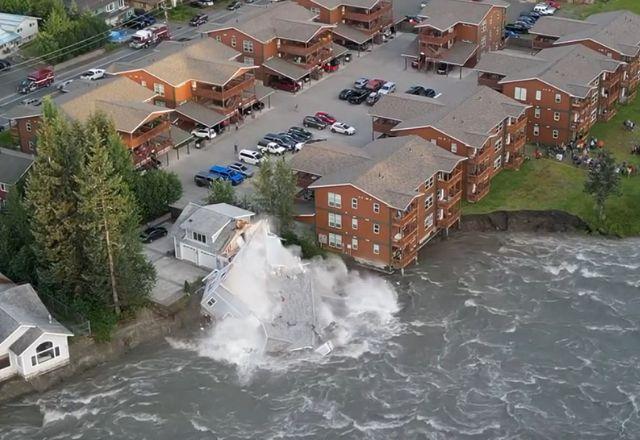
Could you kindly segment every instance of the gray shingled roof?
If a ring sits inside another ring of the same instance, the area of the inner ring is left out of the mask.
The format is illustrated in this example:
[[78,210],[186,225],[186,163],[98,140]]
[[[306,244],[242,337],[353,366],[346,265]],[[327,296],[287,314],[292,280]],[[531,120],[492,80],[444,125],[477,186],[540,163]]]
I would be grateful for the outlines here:
[[33,163],[33,156],[27,154],[12,150],[0,148],[0,182],[9,185],[15,185],[20,179],[29,169]]
[[343,167],[351,167],[365,160],[370,160],[371,158],[364,149],[337,143],[333,141],[329,142],[323,141],[308,146],[292,157],[289,163],[294,170],[300,171],[318,176],[324,176],[330,174]]
[[468,60],[472,57],[479,47],[476,43],[461,41],[456,41],[451,48],[445,51],[439,59],[439,61],[458,66],[464,66]]
[[178,225],[182,230],[190,230],[202,233],[210,236],[219,231],[233,219],[220,213],[209,209],[205,206],[203,206],[196,209]]
[[8,348],[17,355],[20,355],[30,347],[38,338],[44,334],[42,330],[36,327],[30,328]]
[[427,18],[415,27],[433,27],[443,31],[448,29],[458,23],[466,23],[479,25],[494,5],[495,6],[508,8],[509,4],[500,0],[429,0],[426,6],[422,9],[418,15]]
[[365,43],[373,38],[373,36],[361,31],[354,27],[343,23],[338,23],[333,31],[334,34],[346,39],[357,44],[361,44]]
[[227,119],[227,116],[217,112],[193,101],[188,101],[176,107],[175,111],[182,115],[207,127],[212,127]]
[[542,35],[552,37],[560,37],[564,35],[580,32],[595,26],[594,24],[582,20],[572,19],[562,17],[548,16],[541,17],[529,31],[529,33]]
[[312,2],[330,10],[342,6],[357,7],[355,8],[369,9],[373,8],[373,7],[382,0],[312,0]]
[[294,64],[282,59],[278,57],[273,57],[263,62],[263,66],[277,73],[293,80],[297,81],[301,79],[305,76],[309,74],[314,69],[310,68],[306,68]]
[[475,66],[474,69],[478,71],[496,74],[506,76],[516,74],[522,71],[537,68],[541,68],[549,62],[533,55],[529,55],[514,51],[501,50],[485,53]]
[[404,210],[418,194],[417,189],[428,178],[440,171],[451,172],[464,158],[453,154],[417,136],[403,136],[378,139],[363,147],[361,155],[352,150],[342,156],[343,161],[339,160],[339,152],[343,147],[332,146],[328,143],[317,143],[302,150],[298,155],[305,155],[301,158],[293,158],[299,163],[309,162],[306,167],[328,172],[308,187],[311,188],[348,184],[353,185],[394,208]]

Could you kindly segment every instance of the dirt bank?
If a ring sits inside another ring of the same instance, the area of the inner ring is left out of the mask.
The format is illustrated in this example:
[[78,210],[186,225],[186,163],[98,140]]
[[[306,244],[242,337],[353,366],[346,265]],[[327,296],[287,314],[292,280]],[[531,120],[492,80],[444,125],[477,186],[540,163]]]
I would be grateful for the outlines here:
[[554,210],[542,211],[525,211],[500,211],[484,214],[478,214],[466,215],[462,217],[460,229],[461,232],[481,232],[498,231],[521,232],[547,232],[551,233],[564,232],[593,232],[587,223],[577,216],[561,211]]

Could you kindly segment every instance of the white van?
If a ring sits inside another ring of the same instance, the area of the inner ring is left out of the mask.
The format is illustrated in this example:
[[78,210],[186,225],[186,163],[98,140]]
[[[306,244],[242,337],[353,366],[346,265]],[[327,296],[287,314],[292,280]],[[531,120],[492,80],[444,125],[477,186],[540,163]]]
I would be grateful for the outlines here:
[[390,93],[394,93],[396,89],[396,84],[393,82],[387,82],[380,88],[379,93],[385,95]]
[[240,161],[254,165],[259,165],[262,160],[263,155],[259,152],[254,150],[243,149],[239,152],[238,157]]

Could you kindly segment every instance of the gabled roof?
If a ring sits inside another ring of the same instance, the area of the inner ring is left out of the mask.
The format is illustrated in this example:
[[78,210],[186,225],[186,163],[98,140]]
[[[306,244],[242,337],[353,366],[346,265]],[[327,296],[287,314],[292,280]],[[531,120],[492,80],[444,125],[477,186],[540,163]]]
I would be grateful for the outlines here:
[[382,0],[310,0],[314,3],[326,9],[332,10],[338,7],[345,6],[358,8],[365,9],[371,9],[376,5]]
[[227,116],[220,113],[193,101],[188,101],[176,107],[175,111],[189,119],[209,128],[213,127],[228,118]]
[[451,172],[464,158],[453,154],[417,136],[404,136],[378,139],[363,147],[361,153],[351,150],[345,153],[343,146],[336,146],[327,141],[314,144],[294,156],[291,163],[292,168],[297,170],[310,168],[327,172],[313,183],[309,188],[343,185],[351,185],[367,193],[386,204],[397,209],[404,210],[419,193],[417,190],[425,180],[440,171]]
[[0,11],[0,29],[6,29],[4,30],[14,31],[14,28],[18,26],[27,20],[41,20],[37,17],[5,13]]
[[502,7],[507,8],[509,4],[501,0],[429,0],[426,6],[422,9],[418,15],[427,18],[415,27],[417,28],[426,27],[432,27],[442,31],[446,30],[458,23],[462,23],[479,25],[493,7]]
[[333,30],[334,34],[346,39],[357,44],[361,44],[365,43],[373,38],[373,35],[367,34],[352,26],[348,25],[344,23],[338,23]]
[[29,169],[33,163],[33,156],[16,151],[3,148],[0,148],[0,183],[11,185],[16,184]]
[[278,57],[273,57],[263,62],[262,66],[271,70],[292,80],[297,81],[301,79],[308,74],[314,69],[296,65],[283,59]]
[[257,66],[248,66],[235,60],[240,54],[231,48],[210,38],[203,38],[194,43],[185,43],[170,41],[163,42],[149,55],[132,62],[116,62],[107,69],[111,73],[121,73],[138,70],[143,70],[175,86],[193,80],[222,86],[243,72],[257,68]]
[[555,37],[559,37],[555,44],[563,44],[581,41],[590,40],[616,51],[625,56],[637,56],[640,52],[640,16],[626,10],[619,10],[591,15],[585,21],[571,20],[553,17],[542,17],[529,32],[529,33]]

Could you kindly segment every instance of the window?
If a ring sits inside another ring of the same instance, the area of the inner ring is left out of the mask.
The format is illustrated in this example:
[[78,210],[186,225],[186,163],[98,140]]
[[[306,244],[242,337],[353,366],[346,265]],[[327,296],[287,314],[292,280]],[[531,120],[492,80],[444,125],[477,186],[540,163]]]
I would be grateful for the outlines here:
[[60,355],[59,347],[53,347],[53,342],[47,341],[42,343],[36,347],[36,355],[31,357],[32,366],[38,365],[48,361]]
[[27,132],[31,132],[32,130],[32,126],[31,122],[26,122],[25,127],[25,128]]
[[357,230],[358,228],[358,219],[356,218],[352,218],[352,229]]
[[160,96],[164,96],[165,92],[164,87],[164,85],[159,83],[154,83],[154,92],[160,95]]
[[519,87],[515,87],[514,98],[517,100],[525,101],[527,96],[527,90],[524,88]]
[[380,254],[380,248],[379,244],[373,244],[373,253],[377,255]]
[[373,212],[375,213],[379,213],[380,211],[380,205],[377,203],[373,203]]
[[220,35],[216,35],[215,38],[215,39],[217,42],[221,42],[221,37]]
[[142,85],[140,86],[146,87],[147,85],[146,81],[145,80],[141,80],[140,84]]
[[10,366],[10,359],[8,355],[6,355],[1,357],[0,358],[0,370],[1,370]]
[[244,65],[252,66],[256,63],[255,62],[253,57],[244,56]]
[[352,198],[351,201],[351,205],[352,209],[357,209],[358,207],[358,199],[356,198]]
[[210,307],[212,307],[216,302],[217,301],[213,298],[211,298],[207,301],[207,305]]
[[440,220],[442,220],[444,217],[444,213],[443,209],[438,209],[437,215],[437,219]]
[[553,117],[554,121],[559,121],[560,119],[560,113],[558,112],[554,112]]
[[115,3],[108,3],[105,8],[106,12],[112,12],[115,8]]
[[562,97],[560,93],[556,93],[555,96],[555,101],[556,103],[560,103],[561,101],[561,97]]
[[536,90],[536,92],[535,99],[539,101],[539,99],[540,101],[542,97],[542,93],[541,90]]
[[249,40],[243,40],[243,50],[244,52],[253,53],[254,50],[253,45],[253,41]]
[[424,225],[425,223],[425,229],[431,228],[433,226],[434,220],[434,214],[432,213],[430,213],[425,219]]
[[453,153],[457,153],[457,143],[451,143],[451,152]]
[[231,38],[230,42],[231,46],[235,48],[237,43],[236,40],[235,34],[234,36],[231,36]]
[[556,129],[555,129],[552,131],[552,135],[553,139],[558,139],[559,135],[559,131]]
[[328,205],[331,207],[337,208],[341,208],[341,196],[342,195],[329,192],[328,195]]
[[358,248],[358,239],[356,238],[352,238],[352,248],[353,250],[357,250]]
[[494,144],[494,148],[497,152],[498,151],[502,148],[502,139],[497,139]]
[[125,4],[124,0],[119,0],[118,4],[119,6],[119,8],[124,8]]
[[494,160],[494,169],[499,169],[502,165],[502,158],[503,157],[499,156]]
[[433,194],[430,194],[430,195],[426,197],[425,202],[425,209],[428,209],[432,207],[433,205]]
[[432,176],[427,180],[425,182],[425,189],[428,189],[432,187],[434,183],[434,177]]
[[313,7],[309,9],[311,13],[318,15],[320,14],[320,9],[318,8]]
[[533,135],[535,136],[539,136],[539,134],[540,128],[538,124],[535,124],[533,127]]
[[540,118],[541,110],[540,108],[535,108],[534,111],[534,117],[536,118]]
[[373,230],[374,234],[379,234],[380,232],[380,225],[376,223],[374,223],[373,226]]
[[192,232],[192,236],[194,240],[202,243],[206,243],[206,236],[197,232]]
[[31,140],[28,141],[28,146],[30,151],[35,151],[35,145],[33,141]]
[[329,233],[329,246],[331,247],[338,248],[342,249],[342,236],[338,234]]
[[329,227],[335,228],[340,230],[342,225],[341,220],[341,215],[339,214],[329,212],[328,217],[328,221]]
[[481,24],[481,32],[485,33],[486,31],[486,23],[484,20]]

